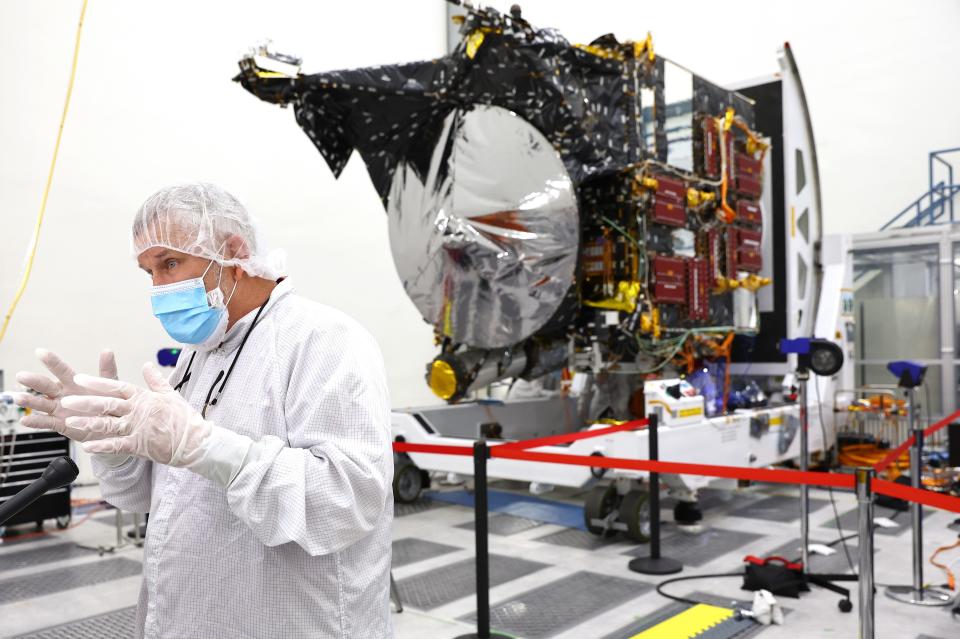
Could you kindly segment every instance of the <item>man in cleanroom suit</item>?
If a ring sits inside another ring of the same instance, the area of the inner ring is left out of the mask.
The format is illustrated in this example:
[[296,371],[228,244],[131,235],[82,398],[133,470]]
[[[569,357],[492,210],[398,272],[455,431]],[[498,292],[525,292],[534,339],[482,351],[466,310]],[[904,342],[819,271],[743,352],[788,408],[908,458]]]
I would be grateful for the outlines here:
[[40,395],[22,394],[17,403],[35,410],[22,420],[26,426],[55,430],[81,443],[90,454],[105,500],[123,510],[150,514],[137,623],[137,635],[152,638],[217,637],[334,637],[372,639],[392,636],[389,607],[392,511],[392,461],[388,395],[382,358],[374,339],[346,314],[295,295],[276,254],[265,252],[248,213],[234,197],[212,184],[190,184],[165,188],[148,199],[137,213],[131,234],[137,263],[151,276],[150,305],[170,336],[185,345],[169,382],[153,364],[143,366],[144,386],[116,381],[112,354],[101,357],[101,377],[79,375],[48,350],[37,353],[58,380],[34,373],[19,373],[17,380]]

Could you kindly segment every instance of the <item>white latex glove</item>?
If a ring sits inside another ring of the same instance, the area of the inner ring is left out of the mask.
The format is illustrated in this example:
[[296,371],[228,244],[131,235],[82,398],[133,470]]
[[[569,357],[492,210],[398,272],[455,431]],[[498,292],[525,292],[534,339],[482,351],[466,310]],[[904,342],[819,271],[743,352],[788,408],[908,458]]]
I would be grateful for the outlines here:
[[[83,414],[66,408],[61,400],[74,395],[90,395],[90,390],[82,388],[74,382],[75,370],[55,354],[44,349],[36,349],[36,355],[57,380],[53,380],[43,374],[28,372],[18,372],[15,379],[25,387],[29,388],[44,395],[40,396],[27,393],[17,393],[13,399],[18,406],[32,409],[35,413],[22,417],[21,422],[25,427],[53,430],[75,441],[83,442],[102,437],[108,434],[93,430],[77,430],[69,427],[66,423],[66,418]],[[100,355],[99,368],[101,378],[117,379],[117,368],[113,351],[103,351]]]
[[155,462],[177,467],[187,467],[203,458],[205,442],[213,432],[213,424],[207,421],[170,386],[159,369],[149,362],[143,366],[143,374],[148,388],[109,379],[78,374],[74,379],[76,385],[87,391],[87,395],[73,395],[62,400],[63,407],[89,416],[70,416],[65,421],[69,428],[103,435],[84,443],[84,450],[90,453],[131,454],[150,459]]

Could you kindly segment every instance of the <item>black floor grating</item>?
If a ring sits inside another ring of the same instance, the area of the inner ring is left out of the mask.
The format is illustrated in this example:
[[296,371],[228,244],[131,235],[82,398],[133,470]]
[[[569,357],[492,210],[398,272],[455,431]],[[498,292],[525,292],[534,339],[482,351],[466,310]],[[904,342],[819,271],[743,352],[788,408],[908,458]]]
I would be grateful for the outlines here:
[[[491,515],[488,519],[488,528],[490,534],[502,536],[508,536],[534,528],[542,526],[543,522],[538,521],[505,513]],[[475,530],[475,522],[472,520],[456,526],[458,528],[462,528],[471,530]]]
[[13,639],[126,639],[135,636],[136,606],[122,609],[43,629],[11,638]]
[[[468,596],[474,595],[476,577],[474,557],[466,559],[396,581],[397,586],[403,605],[426,610],[430,610]],[[489,558],[490,588],[494,587],[540,570],[549,566],[545,564],[502,555],[490,554]]]
[[723,508],[738,507],[744,505],[750,498],[741,494],[728,490],[709,488],[701,488],[697,492],[698,507],[703,511],[712,510]]
[[[492,629],[531,639],[549,637],[585,622],[605,612],[652,590],[652,586],[645,582],[583,571],[573,574],[496,603],[490,607],[490,621]],[[463,621],[476,623],[476,612],[459,618]]]
[[[728,513],[732,516],[744,518],[783,522],[797,520],[800,515],[800,502],[799,497],[776,495],[749,503]],[[830,503],[825,499],[809,498],[809,512],[814,512]]]
[[112,558],[83,563],[85,564],[49,570],[28,575],[11,578],[0,581],[0,605],[111,581],[141,574],[142,567],[140,562],[125,558]]
[[[674,532],[661,540],[661,555],[681,561],[684,565],[697,567],[725,554],[762,539],[763,535],[746,532],[715,528],[707,528],[696,534]],[[624,554],[632,556],[649,556],[649,545],[645,544],[632,549]]]
[[416,538],[405,538],[394,541],[392,545],[392,567],[397,568],[438,556],[461,550],[461,548]]
[[411,503],[394,502],[394,517],[403,517],[439,508],[449,507],[451,505],[440,501],[423,498],[421,498]]
[[[493,628],[522,638],[539,639],[566,632],[572,636],[597,637],[589,630],[591,621],[606,617],[605,631],[658,606],[649,585],[625,571],[619,578],[586,571],[603,570],[600,562],[620,556],[647,556],[650,545],[636,545],[620,535],[606,540],[577,529],[552,526],[536,529],[541,523],[504,513],[490,513],[491,534],[509,535],[530,530],[522,542],[508,539],[493,540],[501,554],[491,558],[491,589],[529,575],[535,575],[502,590],[512,592],[523,588],[525,592],[505,597],[494,592],[490,616]],[[472,536],[464,537],[462,530],[473,528],[473,521],[461,525],[469,511],[465,507],[424,499],[410,506],[409,515],[441,508],[453,508],[449,512],[423,516],[403,524],[402,530],[411,536],[393,541],[393,568],[410,566],[399,586],[404,605],[431,611],[452,603],[451,608],[430,613],[449,618],[474,608],[473,557],[451,565],[470,564],[459,569],[463,576],[437,577],[434,572],[449,567],[438,565],[473,553]],[[770,516],[758,516],[759,521],[789,521],[791,511],[788,501],[797,502],[797,496],[740,494],[731,499],[701,491],[701,507],[707,515],[704,532],[695,536],[678,532],[668,509],[664,509],[663,554],[682,561],[689,566],[700,566],[715,559],[738,560],[744,555],[782,554],[794,560],[799,553],[799,540],[781,543],[797,531],[781,525],[786,533],[780,536],[753,534],[757,527],[765,531],[778,528],[768,524],[751,527],[751,522],[741,519],[713,520],[716,515],[723,517],[760,505]],[[68,568],[55,569],[55,562],[76,559],[86,567],[120,558],[98,559],[89,551],[66,543],[54,536],[36,544],[0,549],[0,605],[12,602],[15,611],[24,597],[6,592],[15,582],[3,572],[36,565],[38,569],[31,577],[55,574],[68,585],[34,587],[30,598],[131,576],[118,569],[101,576],[75,578]],[[128,608],[23,634],[10,639],[73,639],[131,637],[136,609]],[[580,574],[631,582],[624,587],[623,599],[610,604],[606,586],[579,585],[574,595],[564,595],[561,582],[581,579]],[[734,620],[727,620],[699,635],[697,639],[744,639],[766,629],[750,625],[752,632]],[[840,545],[829,558],[811,554],[811,571],[819,573],[844,573],[850,570]],[[828,499],[814,499],[810,511],[819,510],[817,538],[831,540],[838,537]],[[560,568],[571,554],[566,549],[601,550],[594,563],[576,562],[572,568]],[[877,535],[902,535],[909,529],[909,513],[900,513],[895,520],[902,526],[892,531],[876,528]],[[544,563],[523,560],[523,549],[543,543],[552,544],[557,548],[537,547]],[[857,510],[841,511],[841,526],[847,533],[855,532]],[[633,623],[605,639],[627,639],[644,630]],[[589,604],[590,593],[600,590],[605,595],[601,604]],[[98,513],[103,524],[113,526],[114,512]],[[424,571],[425,565],[415,565],[439,556],[435,570]],[[853,563],[858,562],[857,545],[848,545]],[[878,507],[875,516],[891,516],[895,511]],[[553,580],[556,574],[586,568],[562,579]],[[922,634],[915,639],[946,639],[938,636]],[[716,597],[716,604],[729,607],[732,602]],[[416,581],[422,575],[429,575],[430,584]],[[52,621],[41,619],[19,629]],[[709,600],[709,596],[693,594],[692,599]],[[452,538],[472,543],[443,543]],[[476,619],[473,614],[460,617],[468,622]],[[551,572],[536,576],[543,568],[553,568]],[[551,610],[547,598],[562,610]],[[935,632],[943,626],[930,626],[928,632]],[[765,553],[764,548],[777,544],[777,548]],[[591,609],[577,615],[581,605]],[[551,582],[533,587],[543,582],[548,573]],[[857,584],[839,584],[855,589]],[[924,509],[924,517],[933,513]],[[409,505],[397,504],[399,510]]]
[[96,555],[95,551],[89,550],[72,543],[57,543],[21,550],[0,555],[0,572],[36,566],[43,564]]
[[564,529],[534,539],[534,541],[546,543],[592,551],[600,548],[604,548],[616,545],[623,545],[625,539],[619,535],[611,537],[602,537],[585,531],[574,529]]

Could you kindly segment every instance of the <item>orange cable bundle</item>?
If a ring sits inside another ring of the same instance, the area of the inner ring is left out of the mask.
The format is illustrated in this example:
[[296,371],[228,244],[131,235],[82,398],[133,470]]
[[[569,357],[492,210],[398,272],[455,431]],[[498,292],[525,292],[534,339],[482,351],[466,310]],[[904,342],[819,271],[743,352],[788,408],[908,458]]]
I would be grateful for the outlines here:
[[691,341],[693,340],[689,340],[684,343],[683,349],[674,356],[674,364],[679,368],[685,369],[686,373],[689,374],[693,373],[696,366],[696,354]]
[[730,332],[721,344],[720,349],[726,359],[726,363],[724,369],[724,381],[723,404],[723,409],[726,410],[730,387],[731,348],[734,337],[734,333]]
[[[851,444],[841,447],[839,458],[840,465],[850,467],[874,466],[885,458],[889,450],[880,448],[874,444],[864,443],[866,444]],[[904,452],[899,459],[888,467],[887,471],[889,480],[893,480],[909,467],[909,453]]]
[[950,590],[956,590],[956,583],[955,576],[949,567],[949,565],[942,564],[935,560],[940,553],[959,547],[960,547],[960,538],[956,542],[950,545],[940,547],[934,552],[930,558],[930,563],[944,571],[947,576],[947,585]]

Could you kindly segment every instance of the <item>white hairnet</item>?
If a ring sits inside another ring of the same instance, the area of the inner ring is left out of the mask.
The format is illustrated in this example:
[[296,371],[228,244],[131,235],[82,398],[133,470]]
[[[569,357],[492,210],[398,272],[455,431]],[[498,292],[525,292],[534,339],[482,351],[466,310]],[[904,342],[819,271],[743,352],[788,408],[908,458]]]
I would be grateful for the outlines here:
[[[134,258],[151,247],[164,247],[214,261],[227,266],[236,265],[252,276],[275,279],[285,275],[285,254],[281,251],[266,251],[255,223],[246,208],[232,195],[216,185],[205,183],[189,183],[166,187],[149,197],[140,208],[133,223],[132,241]],[[238,236],[244,241],[237,255],[228,255],[227,241],[232,236]]]

